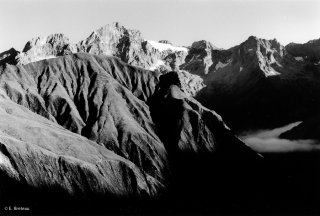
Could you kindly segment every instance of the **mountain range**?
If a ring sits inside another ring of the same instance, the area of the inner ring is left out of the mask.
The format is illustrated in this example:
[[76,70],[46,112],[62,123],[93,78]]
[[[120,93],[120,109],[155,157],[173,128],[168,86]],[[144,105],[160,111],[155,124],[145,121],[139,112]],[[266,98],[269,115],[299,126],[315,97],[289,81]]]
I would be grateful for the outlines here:
[[127,29],[119,23],[112,23],[92,32],[89,37],[75,44],[70,42],[68,38],[62,34],[53,34],[46,37],[37,37],[27,42],[22,52],[11,49],[2,53],[0,58],[2,63],[26,64],[40,60],[68,55],[72,53],[85,52],[91,54],[101,54],[114,56],[131,65],[152,71],[163,72],[174,70],[179,71],[184,91],[188,95],[193,96],[208,108],[218,111],[232,128],[238,131],[255,128],[269,128],[296,121],[302,121],[309,118],[319,110],[319,96],[318,92],[319,73],[319,40],[313,40],[303,44],[291,43],[284,47],[276,39],[272,40],[260,39],[252,36],[239,45],[226,50],[217,48],[208,41],[196,41],[190,46],[182,47],[174,46],[168,41],[164,40],[157,42],[144,39],[139,31]]
[[[1,180],[0,197],[9,203],[20,197],[19,205],[26,205],[24,199],[28,200],[27,204],[36,207],[49,205],[40,198],[44,194],[51,196],[51,200],[67,197],[68,202],[79,205],[78,197],[84,197],[83,203],[91,203],[129,198],[126,204],[117,201],[114,209],[132,202],[131,198],[148,199],[159,197],[183,199],[183,204],[191,205],[190,199],[195,196],[212,195],[226,201],[236,191],[241,195],[250,185],[252,180],[259,181],[262,174],[252,171],[264,160],[263,156],[249,148],[236,134],[247,130],[271,128],[298,121],[303,121],[296,127],[280,135],[283,139],[319,139],[320,77],[320,39],[301,44],[291,43],[284,47],[276,39],[266,40],[251,36],[241,44],[229,49],[221,49],[204,40],[194,42],[189,46],[175,46],[167,40],[155,41],[146,40],[138,30],[130,30],[116,22],[95,30],[86,39],[74,44],[64,34],[53,34],[46,37],[37,37],[28,41],[21,52],[13,48],[0,54],[0,152],[0,176]],[[21,192],[37,194],[30,198],[26,195],[21,196]],[[258,194],[254,190],[252,200]],[[247,177],[239,180],[241,174]],[[217,184],[223,185],[218,190]]]

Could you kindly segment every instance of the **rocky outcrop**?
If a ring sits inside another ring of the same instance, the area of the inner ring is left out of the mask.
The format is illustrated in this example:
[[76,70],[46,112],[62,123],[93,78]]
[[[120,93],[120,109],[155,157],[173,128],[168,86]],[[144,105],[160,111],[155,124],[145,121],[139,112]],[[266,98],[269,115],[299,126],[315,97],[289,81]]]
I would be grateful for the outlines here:
[[102,54],[116,56],[125,62],[135,66],[139,66],[146,69],[152,66],[154,62],[156,62],[159,54],[155,50],[151,51],[151,47],[149,47],[146,41],[142,37],[140,31],[128,29],[116,22],[109,25],[107,25],[93,32],[86,40],[80,41],[77,45],[77,52],[85,52],[93,54]]
[[44,37],[37,37],[27,42],[24,48],[18,57],[18,62],[21,64],[27,64],[31,62],[34,62],[45,59],[53,58],[71,53],[75,51],[75,50],[69,40],[65,35],[61,34],[54,34]]
[[185,71],[179,71],[178,73],[181,84],[181,88],[184,93],[188,96],[195,96],[201,89],[205,87],[203,79],[199,76],[191,74]]
[[210,67],[214,64],[215,58],[214,60],[213,54],[214,50],[219,50],[209,42],[204,40],[200,40],[202,41],[197,41],[192,44],[187,56],[186,56],[184,64],[180,65],[180,69],[182,69],[198,75],[203,76],[209,73]]
[[120,58],[123,61],[132,65],[152,70],[170,70],[164,66],[167,64],[162,60],[171,53],[181,52],[187,52],[187,48],[173,46],[170,42],[163,40],[158,42],[145,40],[142,36],[140,31],[136,30],[128,29],[116,22],[109,25],[107,25],[95,31],[86,39],[77,43],[77,52],[85,52],[93,54],[102,54],[116,56]]
[[[169,153],[175,155],[179,152],[196,153],[209,153],[222,154],[226,153],[225,158],[235,159],[239,158],[246,159],[250,159],[250,155],[258,158],[258,155],[233,135],[229,128],[225,124],[217,113],[204,107],[192,97],[188,97],[182,90],[182,88],[179,73],[175,72],[170,72],[161,76],[154,95],[151,97],[149,102],[153,118],[158,128],[160,138],[162,139]],[[163,113],[168,113],[164,117]]]

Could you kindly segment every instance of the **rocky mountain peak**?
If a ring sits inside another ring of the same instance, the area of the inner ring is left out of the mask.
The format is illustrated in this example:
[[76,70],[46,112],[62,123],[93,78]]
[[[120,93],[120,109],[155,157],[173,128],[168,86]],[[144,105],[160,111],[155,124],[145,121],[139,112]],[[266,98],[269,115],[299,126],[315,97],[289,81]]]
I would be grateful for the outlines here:
[[247,41],[258,41],[259,39],[259,38],[253,35],[252,35],[248,37]]
[[193,42],[191,46],[191,49],[201,49],[210,50],[214,49],[212,50],[218,49],[217,47],[211,44],[211,42],[205,40],[201,40],[199,41]]
[[255,48],[256,49],[258,45],[259,41],[259,40],[260,39],[255,36],[249,36],[248,39],[239,45],[241,47],[243,47],[247,49],[251,49]]
[[240,45],[241,46],[250,51],[251,49],[260,51],[260,52],[265,55],[269,52],[267,51],[275,51],[279,53],[282,57],[284,54],[284,46],[283,46],[275,39],[269,40],[258,38],[255,36],[250,36],[247,40]]
[[2,53],[0,53],[0,58],[6,53],[12,53],[19,52],[14,48],[13,47],[8,50]]
[[85,52],[93,54],[99,54],[110,55],[118,57],[123,61],[132,65],[141,67],[148,68],[156,61],[151,53],[149,53],[149,49],[145,45],[145,41],[141,35],[140,31],[125,28],[125,27],[117,22],[114,23],[106,25],[92,32],[92,33],[88,38],[84,40],[79,42],[76,46],[77,48],[77,52]]
[[[109,44],[113,42],[114,43],[118,42],[120,38],[127,34],[128,37],[128,33],[127,29],[122,26],[118,23],[113,23],[104,26],[96,30],[94,30],[88,38],[80,42],[78,46],[85,45],[92,45],[94,42],[97,46],[99,42],[100,43]],[[99,50],[94,51],[99,53]],[[91,50],[90,48],[89,53]]]
[[235,53],[237,53],[237,58],[241,59],[242,64],[247,64],[250,62],[251,66],[260,68],[260,71],[262,71],[264,76],[271,76],[280,74],[281,73],[277,70],[282,67],[283,62],[283,58],[286,53],[285,48],[275,39],[269,40],[258,38],[254,36],[250,36],[247,40],[240,45]]
[[219,51],[219,49],[213,45],[208,41],[204,40],[200,40],[193,43],[190,48],[188,54],[185,59],[185,63],[180,66],[180,70],[181,69],[192,72],[194,74],[202,76],[206,75],[209,73],[210,69],[214,62],[214,51]]
[[64,35],[65,34],[59,33],[57,34],[52,34],[47,37],[47,43],[54,44],[69,44],[70,42],[69,38]]
[[26,52],[36,46],[44,46],[47,44],[49,44],[53,46],[58,46],[62,47],[69,44],[70,42],[68,37],[61,33],[55,33],[57,34],[52,34],[45,37],[38,37],[34,38],[27,42],[22,52]]
[[18,63],[23,64],[28,64],[28,63],[37,61],[50,58],[55,58],[55,57],[63,55],[68,54],[75,51],[73,46],[70,42],[69,38],[67,37],[63,34],[59,33],[60,34],[53,34],[43,37],[38,37],[34,38],[27,42],[23,50],[19,55],[17,59],[18,59]]
[[111,34],[123,34],[127,32],[128,31],[124,26],[117,22],[112,22],[114,23],[108,24],[92,32],[94,33],[91,34],[95,34],[101,36],[106,36]]
[[285,53],[286,55],[285,48],[285,47],[278,42],[277,39],[272,39],[274,40],[270,40],[271,46],[271,48],[275,49],[282,57]]
[[0,65],[7,63],[10,64],[15,64],[16,62],[16,58],[19,53],[18,51],[13,48],[10,48],[10,49],[1,53],[0,54]]

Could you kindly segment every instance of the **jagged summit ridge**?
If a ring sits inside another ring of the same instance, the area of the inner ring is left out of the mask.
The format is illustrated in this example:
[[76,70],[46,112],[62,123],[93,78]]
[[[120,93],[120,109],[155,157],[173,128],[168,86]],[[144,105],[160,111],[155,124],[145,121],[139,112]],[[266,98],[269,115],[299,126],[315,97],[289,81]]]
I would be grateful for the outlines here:
[[201,41],[196,41],[192,43],[191,48],[200,49],[214,49],[212,50],[220,49],[218,47],[214,46],[211,42],[204,40],[199,40]]
[[65,35],[61,33],[56,33],[58,34],[52,34],[45,37],[38,37],[34,38],[27,42],[22,52],[26,52],[28,51],[35,46],[43,46],[46,44],[50,44],[56,47],[52,47],[58,49],[62,49],[64,46],[65,45],[70,43],[69,38],[65,36]]
[[59,33],[61,34],[52,34],[45,37],[38,37],[34,38],[27,42],[23,50],[17,57],[19,63],[21,64],[25,64],[45,59],[53,58],[64,55],[74,52],[75,52],[75,50],[73,46],[70,42],[69,38],[65,36],[66,35]]
[[[119,58],[123,61],[129,64],[153,71],[159,71],[163,73],[173,70],[180,71],[188,82],[185,86],[189,86],[188,92],[195,96],[205,85],[208,85],[213,79],[223,83],[227,82],[232,83],[258,76],[265,77],[281,75],[284,76],[295,76],[296,72],[293,68],[302,68],[311,58],[314,65],[319,65],[317,50],[306,53],[298,53],[290,46],[284,47],[275,39],[271,40],[261,39],[251,35],[247,40],[239,45],[226,50],[217,48],[208,41],[204,40],[196,41],[190,46],[186,47],[180,46],[175,46],[167,40],[161,40],[158,42],[144,39],[140,31],[127,28],[118,22],[115,22],[104,26],[94,31],[85,39],[75,44],[71,43],[63,34],[54,34],[47,37],[38,37],[28,42],[21,53],[12,54],[11,63],[19,62],[21,64],[27,64],[27,63],[72,53],[83,52],[94,54],[111,55]],[[316,45],[317,40],[313,40],[305,45],[311,44]],[[251,72],[255,70],[256,74],[252,76]]]
[[251,35],[248,39],[239,46],[240,50],[240,55],[247,56],[248,60],[250,59],[254,61],[259,67],[265,76],[271,76],[281,74],[277,71],[277,67],[282,67],[281,63],[283,58],[286,54],[285,48],[275,39],[271,40],[262,39],[252,36]]
[[[127,28],[117,22],[115,22],[104,26],[92,32],[86,39],[74,44],[63,34],[53,34],[46,37],[37,37],[27,42],[22,52],[20,53],[10,53],[12,61],[7,61],[9,58],[5,61],[0,61],[14,64],[18,63],[24,65],[33,62],[45,59],[53,58],[73,53],[83,52],[93,54],[114,56],[129,64],[154,71],[160,71],[164,72],[179,69],[179,65],[183,63],[184,59],[188,52],[188,48],[174,46],[166,40],[163,40],[159,42],[147,40],[144,39],[140,31]],[[191,86],[186,92],[193,95],[203,87],[202,80],[201,78],[194,75],[190,75],[186,72],[182,72],[188,85],[184,87]]]

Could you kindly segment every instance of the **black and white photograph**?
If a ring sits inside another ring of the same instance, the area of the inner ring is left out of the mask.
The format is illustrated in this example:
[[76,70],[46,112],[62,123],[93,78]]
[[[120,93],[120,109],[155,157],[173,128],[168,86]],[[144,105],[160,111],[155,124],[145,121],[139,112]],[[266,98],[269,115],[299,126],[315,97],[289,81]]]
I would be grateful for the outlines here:
[[313,216],[320,215],[320,0],[0,0],[0,216],[66,215],[75,216],[97,215],[118,216],[178,216],[182,215],[265,216],[281,215]]

